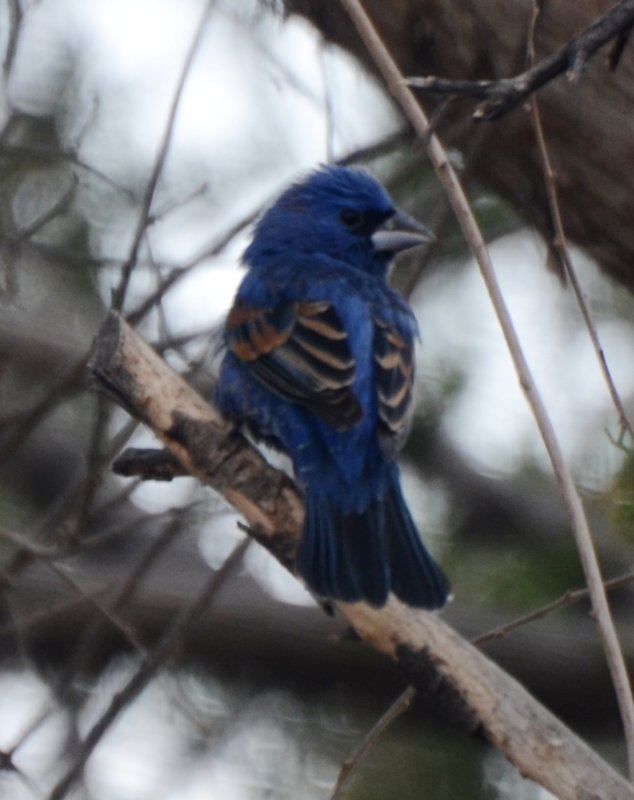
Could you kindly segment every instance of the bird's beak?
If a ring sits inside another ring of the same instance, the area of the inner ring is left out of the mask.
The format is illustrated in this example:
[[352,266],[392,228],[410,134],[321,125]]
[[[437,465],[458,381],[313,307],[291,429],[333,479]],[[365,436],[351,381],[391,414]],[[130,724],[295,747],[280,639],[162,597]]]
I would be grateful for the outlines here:
[[432,241],[435,239],[434,235],[421,223],[401,210],[397,210],[371,237],[372,242],[376,252],[395,254]]

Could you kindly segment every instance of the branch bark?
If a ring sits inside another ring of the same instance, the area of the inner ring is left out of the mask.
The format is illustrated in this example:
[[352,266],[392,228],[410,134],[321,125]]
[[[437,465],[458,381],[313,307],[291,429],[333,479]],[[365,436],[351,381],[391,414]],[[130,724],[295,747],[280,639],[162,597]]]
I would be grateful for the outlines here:
[[[524,776],[536,781],[560,798],[602,798],[614,800],[634,799],[634,788],[515,681],[434,614],[412,610],[393,600],[381,610],[362,604],[337,604],[337,608],[366,642],[393,660],[420,691],[433,692],[440,704],[468,733],[480,735],[503,752]],[[274,469],[148,346],[116,313],[111,313],[97,338],[89,365],[95,385],[150,426],[186,470],[225,496],[246,518],[252,535],[290,569],[303,523],[303,497],[290,479]]]
[[[612,39],[618,39],[620,43],[623,37],[628,35],[634,23],[634,0],[623,0],[597,19],[584,31],[553,53],[545,57],[529,69],[511,78],[475,81],[446,79],[433,76],[409,78],[407,82],[413,88],[444,95],[458,95],[485,99],[474,110],[474,119],[494,120],[511,110],[539,89],[566,71],[571,82],[575,82],[587,68],[589,61],[599,49]],[[617,60],[623,54],[620,48]],[[611,58],[612,69],[616,65]]]
[[438,137],[433,134],[425,112],[406,85],[395,61],[360,0],[339,0],[349,14],[391,93],[416,132],[426,144],[427,154],[447,194],[467,242],[475,258],[502,331],[521,386],[538,428],[558,482],[574,535],[578,552],[592,600],[592,608],[617,697],[622,718],[630,768],[630,775],[634,774],[634,702],[629,676],[605,591],[593,540],[584,507],[563,454],[556,432],[531,371],[505,301],[483,237],[460,182]]

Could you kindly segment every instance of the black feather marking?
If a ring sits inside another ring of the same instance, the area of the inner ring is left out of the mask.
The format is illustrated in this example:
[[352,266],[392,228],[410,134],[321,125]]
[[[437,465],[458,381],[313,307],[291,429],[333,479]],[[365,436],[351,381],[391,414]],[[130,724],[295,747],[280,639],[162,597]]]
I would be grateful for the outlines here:
[[231,311],[227,323],[227,338],[229,346],[236,356],[246,363],[258,379],[272,391],[290,401],[305,406],[337,430],[348,430],[360,422],[363,412],[352,387],[356,377],[356,365],[350,349],[347,335],[334,308],[326,302],[281,303],[270,309],[256,309],[238,302]]

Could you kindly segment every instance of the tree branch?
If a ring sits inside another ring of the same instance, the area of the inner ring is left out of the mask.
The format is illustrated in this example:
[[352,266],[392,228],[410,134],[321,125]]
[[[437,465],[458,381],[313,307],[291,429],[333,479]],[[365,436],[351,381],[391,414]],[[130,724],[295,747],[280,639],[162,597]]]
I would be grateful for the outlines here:
[[[448,713],[469,733],[482,735],[516,765],[522,774],[540,783],[564,800],[586,796],[616,800],[634,799],[634,788],[505,672],[496,666],[433,613],[412,610],[393,600],[381,610],[362,604],[337,603],[337,608],[365,641],[397,663],[406,676],[420,691],[433,692]],[[275,470],[145,343],[114,311],[107,319],[95,343],[90,365],[93,383],[149,425],[185,469],[225,496],[247,519],[250,534],[263,544],[290,570],[302,527],[304,511],[302,495],[288,477]]]
[[512,78],[474,81],[445,79],[432,76],[407,78],[407,83],[410,87],[436,94],[472,97],[485,100],[476,107],[473,115],[476,120],[494,120],[513,109],[534,92],[565,72],[571,81],[576,81],[585,70],[589,61],[597,51],[612,39],[616,40],[617,50],[611,55],[610,64],[615,68],[634,22],[634,0],[622,0],[604,15],[595,20],[587,29],[549,56],[543,59],[527,70]]
[[120,715],[140,694],[148,685],[159,669],[173,659],[181,645],[186,631],[202,613],[240,562],[249,544],[249,540],[245,539],[237,545],[224,563],[223,567],[212,575],[203,589],[192,601],[180,610],[157,645],[143,660],[123,687],[113,695],[111,702],[88,731],[69,767],[58,781],[49,795],[47,800],[63,800],[74,786],[92,753],[100,741]]
[[117,309],[123,306],[130,279],[137,262],[139,252],[143,238],[151,221],[151,210],[159,180],[162,174],[174,132],[176,118],[187,79],[205,32],[207,23],[214,1],[208,0],[196,26],[191,44],[188,48],[169,109],[165,128],[159,146],[156,159],[144,193],[139,218],[127,260],[123,265],[119,283],[113,294],[113,304]]
[[466,240],[475,258],[506,342],[517,376],[551,462],[574,534],[578,553],[589,590],[598,630],[616,694],[623,723],[630,773],[634,776],[634,702],[629,676],[607,598],[590,528],[583,504],[566,461],[554,427],[527,360],[500,286],[485,242],[462,186],[441,142],[432,132],[425,112],[405,83],[397,65],[359,0],[340,0],[394,97],[416,132],[426,143],[427,154],[450,200]]
[[[634,431],[613,378],[587,301],[576,272],[569,250],[560,207],[555,172],[547,145],[537,95],[532,95],[530,103],[530,110],[543,169],[545,186],[554,235],[552,244],[571,286],[587,328],[597,361],[617,413],[622,431],[627,431],[634,440]],[[535,62],[535,32],[541,8],[537,1],[533,0],[534,4],[528,38],[527,53],[529,66]]]

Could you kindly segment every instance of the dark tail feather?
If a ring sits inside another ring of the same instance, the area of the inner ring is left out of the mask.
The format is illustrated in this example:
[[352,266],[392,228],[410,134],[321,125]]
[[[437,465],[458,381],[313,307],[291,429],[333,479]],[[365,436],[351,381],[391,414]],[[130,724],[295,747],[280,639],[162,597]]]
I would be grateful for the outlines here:
[[365,512],[358,514],[345,514],[334,504],[322,496],[316,497],[308,493],[306,500],[306,520],[297,562],[298,570],[310,589],[319,595],[349,602],[364,600],[379,607],[386,602],[389,589],[388,555],[384,534],[383,504],[377,503]]
[[385,532],[388,545],[391,580],[391,589],[403,602],[411,606],[429,609],[441,608],[446,602],[450,593],[448,581],[444,574],[427,549],[418,532],[403,498],[398,477],[394,477],[385,499]]
[[383,606],[391,590],[407,605],[431,609],[439,608],[446,602],[449,590],[446,578],[423,544],[401,494],[397,470],[394,471],[385,499],[374,503],[362,513],[345,514],[328,498],[307,493],[306,504],[306,521],[297,563],[298,570],[310,589],[320,596],[352,602],[363,600],[375,606]]

